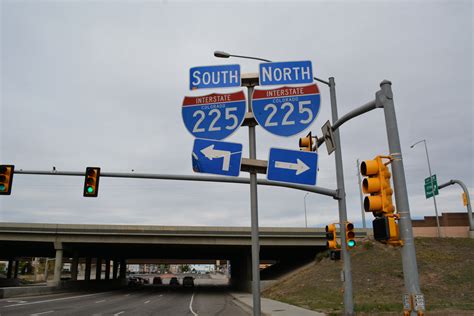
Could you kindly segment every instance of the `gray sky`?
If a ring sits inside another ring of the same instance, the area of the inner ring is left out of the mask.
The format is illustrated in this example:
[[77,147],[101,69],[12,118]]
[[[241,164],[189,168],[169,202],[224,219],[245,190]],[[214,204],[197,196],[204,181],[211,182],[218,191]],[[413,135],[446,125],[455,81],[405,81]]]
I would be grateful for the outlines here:
[[[258,62],[238,59],[215,59],[213,50],[223,50],[237,54],[258,56],[276,61],[312,60],[314,74],[321,78],[336,77],[339,116],[373,99],[382,79],[392,80],[406,174],[412,217],[434,215],[433,201],[425,199],[423,185],[428,172],[423,144],[410,150],[410,144],[427,138],[432,168],[440,183],[455,178],[463,180],[474,193],[473,90],[473,9],[471,1],[264,2],[86,1],[3,1],[1,5],[1,47],[0,162],[14,164],[19,169],[84,171],[86,166],[100,166],[103,172],[134,172],[192,174],[191,153],[194,140],[181,121],[182,97],[223,91],[211,90],[189,91],[189,67],[240,63],[243,72],[258,72]],[[248,185],[102,178],[98,199],[82,198],[83,178],[15,175],[12,195],[0,197],[0,220],[4,222],[31,222],[178,225],[250,225],[250,202]],[[341,127],[342,147],[349,219],[360,225],[361,219],[356,164],[356,158],[369,159],[388,152],[383,113],[379,109]],[[304,226],[304,192],[281,188],[258,187],[260,226]],[[331,198],[312,194],[306,198],[309,226],[322,226],[337,219],[337,202]],[[257,158],[267,160],[270,147],[298,149],[298,137],[307,133],[287,138],[274,136],[257,126]],[[336,188],[334,155],[328,156],[323,145],[319,159],[318,187]],[[463,212],[460,187],[453,186],[442,191],[437,200],[440,211]],[[317,134],[330,115],[329,92],[326,86],[319,84],[322,99],[320,113],[310,129]],[[244,143],[244,157],[248,157],[247,128],[241,128],[225,141]]]

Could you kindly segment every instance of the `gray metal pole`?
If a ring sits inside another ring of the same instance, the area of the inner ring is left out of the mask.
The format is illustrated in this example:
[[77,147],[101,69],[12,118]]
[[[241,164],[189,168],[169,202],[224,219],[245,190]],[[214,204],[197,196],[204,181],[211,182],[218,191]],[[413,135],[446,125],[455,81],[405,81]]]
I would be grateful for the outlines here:
[[[404,243],[401,249],[404,278],[406,291],[413,299],[417,298],[416,301],[418,305],[414,308],[421,311],[425,311],[424,300],[420,290],[419,279],[414,241],[405,176],[400,142],[391,86],[391,82],[385,80],[380,83],[381,91],[377,92],[377,100],[383,104],[386,125],[389,150],[393,160],[391,164],[392,168],[395,198],[398,212],[400,216],[399,224],[400,236]],[[411,313],[416,316],[416,311]]]
[[436,222],[437,226],[438,236],[440,238],[442,236],[441,233],[440,225],[436,199],[435,193],[434,184],[432,181],[432,174],[429,157],[427,148],[427,144],[426,140],[423,140],[424,143],[427,160],[430,178],[432,192],[435,210]]
[[363,226],[364,229],[366,229],[366,221],[365,216],[364,201],[363,203],[364,198],[362,190],[362,186],[360,170],[360,163],[358,158],[356,161],[356,166],[358,178],[359,191],[360,195],[361,211]]
[[[260,281],[259,258],[260,246],[259,248],[258,213],[257,182],[257,173],[253,170],[250,174],[250,191],[251,213],[251,246],[252,268],[252,283],[253,305],[253,316],[260,316],[261,312],[260,289]],[[256,141],[255,126],[252,124],[249,125],[249,159],[256,159]],[[252,95],[254,88],[253,86],[248,86],[248,111],[252,113]]]
[[434,203],[435,211],[435,216],[437,227],[437,235],[439,239],[441,236],[441,232],[437,207],[437,204],[435,194],[434,184],[432,181],[432,174],[431,170],[429,157],[427,147],[427,143],[425,139],[419,141],[409,147],[413,148],[418,144],[422,142],[424,143],[427,161],[429,172],[429,177],[431,185],[431,191]]
[[[352,286],[351,264],[350,255],[346,247],[346,237],[345,235],[346,231],[345,224],[347,221],[347,217],[343,168],[342,155],[339,131],[338,129],[334,131],[334,139],[336,147],[335,152],[336,175],[338,192],[339,194],[338,204],[339,208],[340,232],[341,240],[341,251],[343,263],[344,289],[344,315],[354,315],[353,293]],[[335,84],[334,78],[330,76],[329,81],[332,118],[333,125],[338,120],[337,105],[336,99]]]
[[308,227],[307,222],[307,212],[306,201],[306,197],[307,197],[309,193],[306,193],[304,197],[304,204],[305,220],[305,225],[306,229]]
[[474,221],[472,211],[472,207],[470,199],[469,192],[466,185],[460,180],[450,180],[449,182],[439,185],[438,188],[440,190],[443,188],[456,183],[460,185],[463,190],[467,200],[467,209],[469,221],[470,229],[471,232],[474,232]]
[[[220,176],[205,176],[187,175],[165,174],[137,173],[116,173],[104,172],[99,175],[102,177],[123,178],[146,179],[171,180],[182,181],[193,181],[214,182],[247,184],[251,183],[249,178],[230,177]],[[257,183],[260,185],[273,186],[289,188],[320,194],[332,197],[337,200],[338,194],[336,190],[329,189],[315,186],[286,183],[274,182],[263,179],[257,179]],[[84,177],[86,172],[68,171],[57,171],[53,173],[50,171],[28,170],[15,170],[15,174],[41,175],[54,176],[79,176]]]

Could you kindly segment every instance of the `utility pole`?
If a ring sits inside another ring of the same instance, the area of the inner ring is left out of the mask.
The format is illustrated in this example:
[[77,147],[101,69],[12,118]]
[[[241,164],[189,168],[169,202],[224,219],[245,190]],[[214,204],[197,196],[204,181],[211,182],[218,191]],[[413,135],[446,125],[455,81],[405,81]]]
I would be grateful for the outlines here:
[[[334,131],[335,151],[336,177],[337,183],[337,188],[339,195],[338,203],[339,209],[341,243],[341,252],[343,263],[344,300],[344,315],[354,315],[353,293],[352,284],[351,261],[350,254],[347,249],[346,244],[346,229],[347,215],[345,195],[345,190],[343,168],[342,156],[339,129]],[[332,118],[333,126],[338,120],[337,103],[336,99],[335,84],[334,78],[330,76],[329,80],[330,94]]]
[[390,81],[385,80],[380,83],[381,90],[376,93],[376,103],[383,107],[384,111],[389,149],[390,155],[393,159],[391,164],[392,168],[395,198],[398,212],[400,216],[399,224],[400,234],[404,244],[401,248],[403,271],[406,291],[408,292],[408,299],[413,308],[410,308],[412,315],[417,315],[417,312],[424,313],[425,309],[424,297],[420,290],[419,279],[413,233],[404,169],[400,141],[391,85]]

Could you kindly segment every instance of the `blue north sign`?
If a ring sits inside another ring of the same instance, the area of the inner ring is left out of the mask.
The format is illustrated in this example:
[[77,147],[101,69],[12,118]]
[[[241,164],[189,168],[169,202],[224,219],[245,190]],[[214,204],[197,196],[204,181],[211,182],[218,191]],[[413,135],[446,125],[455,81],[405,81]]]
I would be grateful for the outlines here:
[[313,81],[312,65],[310,61],[295,61],[291,62],[279,62],[261,63],[259,66],[259,83],[261,86],[270,85],[299,84],[312,83]]
[[191,90],[207,88],[214,88],[237,87],[241,86],[241,82],[240,65],[236,64],[231,65],[206,66],[194,67],[190,69],[190,88]]

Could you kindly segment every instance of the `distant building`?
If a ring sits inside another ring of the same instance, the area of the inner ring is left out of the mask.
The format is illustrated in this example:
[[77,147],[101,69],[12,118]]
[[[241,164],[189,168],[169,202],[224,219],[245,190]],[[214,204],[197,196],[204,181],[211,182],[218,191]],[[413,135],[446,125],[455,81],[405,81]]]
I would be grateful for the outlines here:
[[[443,212],[439,219],[442,237],[469,237],[469,220],[467,212],[447,213]],[[413,232],[415,237],[437,237],[437,231],[436,216],[425,216],[424,219],[418,219],[412,220]]]

